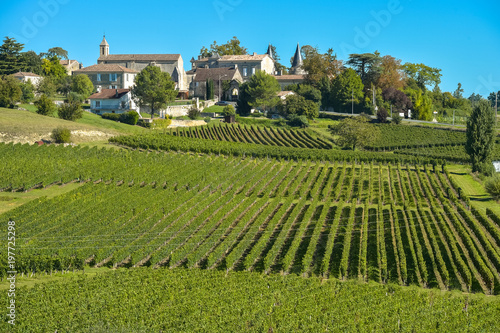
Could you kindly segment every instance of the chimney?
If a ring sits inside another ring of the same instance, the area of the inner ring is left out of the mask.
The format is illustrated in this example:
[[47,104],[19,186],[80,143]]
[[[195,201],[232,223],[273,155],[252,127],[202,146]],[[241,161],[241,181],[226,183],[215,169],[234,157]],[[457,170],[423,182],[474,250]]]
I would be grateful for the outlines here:
[[101,92],[101,86],[97,86],[96,88],[96,92],[99,93]]
[[253,56],[257,56],[257,53],[255,52],[254,51]]
[[201,55],[198,55],[198,60],[201,60]]
[[116,97],[118,97],[119,93],[118,95],[118,89],[116,89],[115,96]]

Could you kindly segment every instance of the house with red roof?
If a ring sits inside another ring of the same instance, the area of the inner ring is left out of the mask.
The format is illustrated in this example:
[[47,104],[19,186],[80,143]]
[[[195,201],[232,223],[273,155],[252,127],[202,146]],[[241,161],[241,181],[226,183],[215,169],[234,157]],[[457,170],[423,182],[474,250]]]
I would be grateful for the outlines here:
[[137,109],[136,105],[131,97],[130,89],[102,89],[89,97],[90,103],[90,108],[91,112],[98,114],[109,113],[116,113],[118,114],[126,112]]

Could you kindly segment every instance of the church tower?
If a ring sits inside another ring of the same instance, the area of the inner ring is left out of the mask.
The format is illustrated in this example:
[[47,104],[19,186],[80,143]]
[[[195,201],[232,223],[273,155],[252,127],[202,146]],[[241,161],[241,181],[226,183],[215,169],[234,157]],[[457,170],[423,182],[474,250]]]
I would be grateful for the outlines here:
[[99,57],[105,57],[109,55],[109,45],[106,40],[104,36],[102,41],[100,45],[100,53]]
[[306,73],[302,67],[303,63],[303,59],[301,53],[299,43],[297,44],[297,48],[294,56],[292,65],[291,70],[291,74],[299,75],[303,75],[306,74]]
[[267,51],[266,54],[267,54],[271,57],[270,58],[274,60],[274,58],[271,45],[270,43]]

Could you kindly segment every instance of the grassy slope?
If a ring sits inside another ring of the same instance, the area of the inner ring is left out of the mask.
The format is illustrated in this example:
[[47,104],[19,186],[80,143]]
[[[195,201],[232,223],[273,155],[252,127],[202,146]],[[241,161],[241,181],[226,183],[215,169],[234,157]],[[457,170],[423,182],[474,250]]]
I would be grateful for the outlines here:
[[45,196],[48,198],[50,198],[66,193],[75,189],[83,184],[77,183],[73,183],[68,185],[60,186],[53,186],[46,189],[33,190],[28,192],[0,192],[0,214],[4,213],[8,211],[24,204],[32,200]]
[[98,137],[92,136],[76,138],[75,143],[93,141],[105,141],[107,136],[111,136],[121,134],[135,134],[148,131],[140,126],[133,126],[103,119],[99,116],[88,112],[84,112],[83,117],[76,122],[68,121],[53,117],[39,115],[35,113],[33,105],[21,105],[30,111],[15,110],[4,108],[0,108],[0,131],[3,135],[3,141],[9,141],[17,139],[19,141],[30,142],[38,140],[42,138],[49,139],[49,134],[55,127],[64,127],[71,130],[90,131],[98,131],[107,134],[103,137]]
[[467,195],[470,197],[471,203],[473,206],[484,211],[487,207],[493,210],[496,214],[500,215],[500,205],[489,195],[485,189],[483,184],[474,179],[471,173],[471,167],[468,165],[449,165],[448,170],[450,171],[451,175]]

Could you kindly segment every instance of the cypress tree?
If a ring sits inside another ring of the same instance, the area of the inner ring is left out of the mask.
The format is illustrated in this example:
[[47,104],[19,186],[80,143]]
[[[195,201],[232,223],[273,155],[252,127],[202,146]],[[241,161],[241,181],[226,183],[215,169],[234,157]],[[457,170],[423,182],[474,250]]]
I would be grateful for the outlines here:
[[479,172],[488,174],[492,172],[492,168],[491,159],[494,146],[494,113],[492,108],[486,100],[481,100],[475,107],[467,123],[466,139],[467,139],[465,148],[467,153],[470,157],[473,172]]

